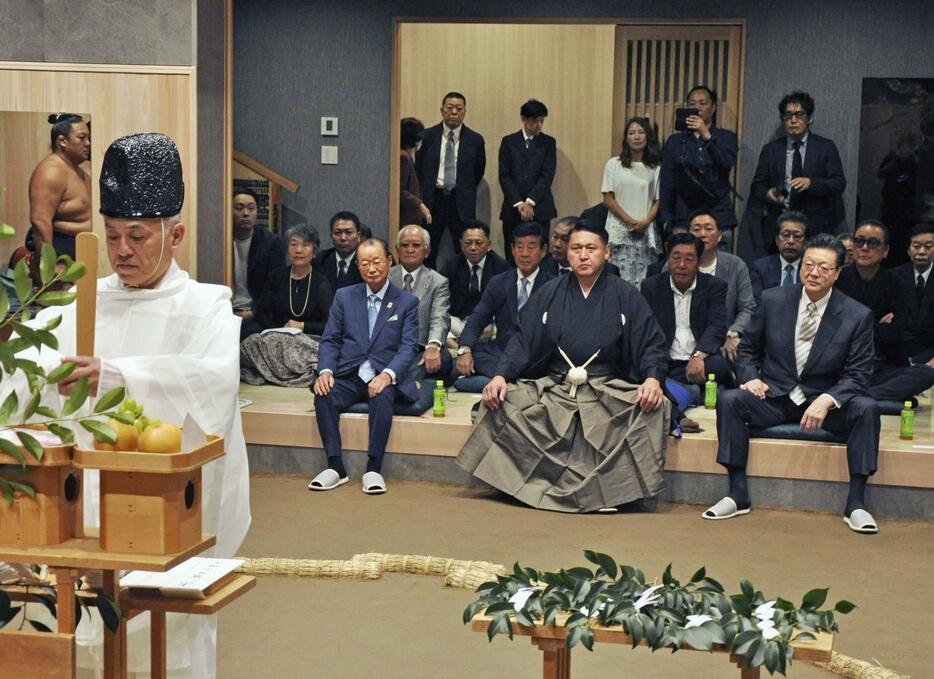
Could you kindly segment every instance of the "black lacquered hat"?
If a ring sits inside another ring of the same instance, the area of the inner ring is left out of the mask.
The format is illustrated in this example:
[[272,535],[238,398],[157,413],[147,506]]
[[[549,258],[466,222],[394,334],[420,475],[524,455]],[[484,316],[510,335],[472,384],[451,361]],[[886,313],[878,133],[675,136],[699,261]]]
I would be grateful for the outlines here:
[[157,218],[174,216],[180,212],[184,199],[184,186],[180,156],[174,141],[166,135],[158,133],[141,133],[123,137],[113,142],[105,153],[100,178],[100,212],[106,216],[118,218]]

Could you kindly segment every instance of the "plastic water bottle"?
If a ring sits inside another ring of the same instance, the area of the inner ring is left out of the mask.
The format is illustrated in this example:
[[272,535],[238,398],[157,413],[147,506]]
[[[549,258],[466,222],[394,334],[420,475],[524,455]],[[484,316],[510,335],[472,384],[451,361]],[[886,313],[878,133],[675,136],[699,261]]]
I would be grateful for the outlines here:
[[901,412],[900,431],[900,439],[905,440],[913,440],[913,422],[915,413],[912,408],[912,401],[905,401],[904,406]]
[[434,400],[433,405],[433,417],[445,417],[446,393],[443,380],[437,380],[433,393]]
[[717,393],[717,384],[715,380],[715,374],[712,373],[708,375],[708,380],[705,385],[705,392],[704,405],[706,409],[716,409]]

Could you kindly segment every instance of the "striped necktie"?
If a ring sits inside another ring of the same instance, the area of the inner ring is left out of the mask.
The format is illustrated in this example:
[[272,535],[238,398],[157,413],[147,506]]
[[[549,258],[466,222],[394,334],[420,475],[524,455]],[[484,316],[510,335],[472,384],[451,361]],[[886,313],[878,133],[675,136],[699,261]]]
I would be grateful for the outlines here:
[[798,341],[796,345],[795,355],[796,359],[796,367],[799,377],[801,373],[809,355],[813,341],[817,331],[819,322],[819,317],[815,303],[809,302],[806,309],[798,331]]

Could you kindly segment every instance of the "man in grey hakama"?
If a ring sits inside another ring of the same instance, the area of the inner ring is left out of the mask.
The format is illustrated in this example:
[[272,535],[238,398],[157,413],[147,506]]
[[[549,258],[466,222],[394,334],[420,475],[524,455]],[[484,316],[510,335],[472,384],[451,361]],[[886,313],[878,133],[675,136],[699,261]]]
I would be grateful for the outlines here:
[[520,330],[513,336],[498,367],[498,373],[484,391],[479,421],[456,459],[459,466],[490,485],[533,507],[564,512],[588,512],[611,508],[641,499],[656,497],[662,490],[670,406],[661,393],[667,367],[664,335],[644,298],[629,283],[605,273],[602,267],[609,256],[605,229],[584,223],[572,229],[568,258],[575,273],[552,280],[520,310]]

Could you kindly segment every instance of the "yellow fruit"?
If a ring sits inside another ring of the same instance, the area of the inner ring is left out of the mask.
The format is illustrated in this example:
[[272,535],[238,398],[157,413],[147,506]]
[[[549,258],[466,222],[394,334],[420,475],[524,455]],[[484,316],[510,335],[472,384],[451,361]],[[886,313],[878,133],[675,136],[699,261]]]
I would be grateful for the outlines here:
[[151,425],[139,436],[137,448],[140,452],[161,453],[177,453],[181,451],[182,429],[175,425],[167,423],[161,423],[155,426]]
[[109,419],[106,424],[115,430],[117,434],[117,441],[113,444],[100,441],[95,439],[94,444],[95,449],[99,450],[116,451],[135,451],[137,448],[137,443],[138,437],[136,429],[133,425],[123,423],[114,419]]

